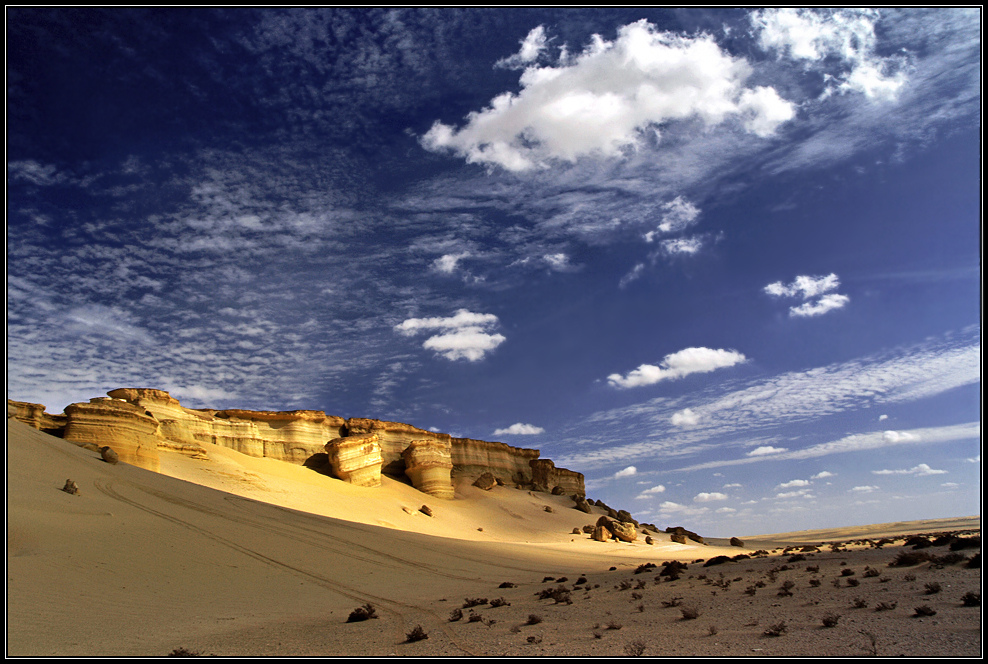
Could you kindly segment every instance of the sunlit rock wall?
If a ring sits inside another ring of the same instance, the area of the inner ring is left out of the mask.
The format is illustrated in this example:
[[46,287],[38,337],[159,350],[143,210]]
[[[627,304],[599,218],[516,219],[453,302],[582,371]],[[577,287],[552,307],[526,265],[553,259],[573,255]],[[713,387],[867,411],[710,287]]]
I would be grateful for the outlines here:
[[139,406],[115,399],[105,398],[96,398],[87,403],[70,404],[65,410],[67,421],[62,438],[78,445],[92,446],[96,449],[103,446],[109,446],[118,454],[119,461],[157,472],[161,469],[158,451],[158,421]]
[[493,442],[464,438],[453,438],[452,443],[453,476],[454,480],[467,479],[473,482],[485,472],[489,472],[509,486],[528,485],[532,482],[531,460],[538,459],[540,452],[535,449],[516,448],[500,442]]
[[405,462],[401,454],[413,440],[432,440],[449,448],[451,435],[424,430],[408,424],[364,418],[350,418],[345,421],[345,432],[346,436],[376,434],[380,442],[383,461],[382,473],[396,477],[402,477],[405,472]]
[[452,465],[450,443],[433,440],[412,440],[402,452],[406,475],[410,478],[414,487],[419,490],[439,498],[451,499],[455,496],[451,478]]
[[382,456],[378,438],[375,434],[337,438],[326,443],[324,447],[325,451],[328,456],[328,463],[334,475],[341,480],[360,486],[373,487],[380,486],[382,482],[381,478]]

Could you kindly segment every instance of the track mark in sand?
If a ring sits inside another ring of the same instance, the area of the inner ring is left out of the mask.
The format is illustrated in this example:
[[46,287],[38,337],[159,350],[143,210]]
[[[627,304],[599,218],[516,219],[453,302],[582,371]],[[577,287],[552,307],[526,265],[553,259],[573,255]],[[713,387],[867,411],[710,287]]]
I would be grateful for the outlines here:
[[[95,485],[100,492],[113,499],[189,530],[271,567],[300,577],[333,592],[361,603],[375,602],[384,612],[392,614],[397,618],[398,632],[398,645],[403,644],[404,630],[399,626],[410,622],[402,610],[428,614],[437,620],[439,626],[453,645],[472,656],[480,656],[484,653],[477,653],[461,644],[442,622],[440,617],[429,608],[402,602],[364,592],[269,556],[231,540],[217,535],[190,522],[165,513],[122,495],[115,488],[111,480],[97,479]],[[177,505],[194,509],[230,520],[227,516],[179,498],[158,492],[148,491],[136,484],[124,482],[132,487]],[[243,525],[258,527],[244,520],[232,520]]]

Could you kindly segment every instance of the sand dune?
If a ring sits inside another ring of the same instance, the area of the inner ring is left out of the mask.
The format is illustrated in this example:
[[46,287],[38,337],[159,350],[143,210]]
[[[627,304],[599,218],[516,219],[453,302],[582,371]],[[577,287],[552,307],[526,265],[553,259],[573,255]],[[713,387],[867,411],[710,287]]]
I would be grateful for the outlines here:
[[[888,654],[977,655],[980,651],[980,608],[960,606],[961,591],[980,591],[980,571],[956,564],[937,570],[928,565],[885,571],[894,549],[815,553],[821,575],[838,576],[839,565],[882,567],[887,582],[852,591],[867,596],[907,597],[890,616],[870,610],[846,610],[843,626],[822,630],[819,616],[830,601],[847,604],[851,593],[832,587],[830,579],[780,600],[771,587],[758,595],[745,595],[744,588],[786,560],[772,555],[709,568],[694,563],[679,581],[656,583],[657,572],[633,574],[642,562],[685,561],[754,552],[722,543],[679,545],[660,535],[656,545],[594,542],[570,531],[598,518],[573,510],[570,498],[499,487],[489,492],[461,485],[452,501],[437,500],[393,479],[376,488],[355,487],[300,466],[210,447],[207,461],[164,453],[159,474],[123,464],[107,465],[97,454],[8,419],[8,656],[165,655],[178,648],[222,655],[622,655],[631,644],[642,642],[646,654],[861,654],[870,642],[861,632],[871,630]],[[700,607],[701,619],[685,622],[675,608],[662,605],[679,597]],[[784,612],[791,626],[782,638],[765,638],[763,626]],[[347,624],[350,611],[369,602],[380,618]],[[951,592],[924,598],[923,580],[936,575]],[[535,593],[565,584],[568,602],[537,598]],[[912,619],[912,604],[937,604],[936,617]],[[466,598],[504,598],[504,605],[461,608]],[[763,541],[837,539],[794,534],[757,538]],[[407,632],[420,624],[430,638],[406,643]],[[77,482],[79,496],[60,491],[67,478]],[[431,518],[418,510],[424,503],[434,510]],[[543,621],[524,625],[534,613]],[[455,608],[465,617],[450,621]],[[919,579],[902,581],[909,571]]]

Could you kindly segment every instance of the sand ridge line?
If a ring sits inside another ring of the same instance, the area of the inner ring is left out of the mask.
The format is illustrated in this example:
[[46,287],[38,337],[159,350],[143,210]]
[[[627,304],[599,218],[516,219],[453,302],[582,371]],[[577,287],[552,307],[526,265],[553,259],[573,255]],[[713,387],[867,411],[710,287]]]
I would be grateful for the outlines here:
[[[393,614],[398,620],[398,625],[411,622],[401,609],[430,614],[436,619],[439,626],[454,645],[472,656],[482,656],[465,646],[450,632],[436,613],[427,607],[391,599],[356,589],[276,559],[227,539],[177,517],[164,513],[125,497],[115,490],[112,480],[104,481],[97,478],[95,485],[100,492],[109,497],[190,530],[270,566],[300,576],[325,588],[358,602],[367,603],[375,602],[384,612]],[[122,483],[160,498],[165,497],[159,492],[126,481]],[[195,506],[187,501],[173,498],[167,501],[174,504],[184,506]],[[396,626],[399,646],[403,641],[404,628]],[[218,516],[223,516],[212,510],[200,510]],[[365,560],[372,564],[376,561]]]

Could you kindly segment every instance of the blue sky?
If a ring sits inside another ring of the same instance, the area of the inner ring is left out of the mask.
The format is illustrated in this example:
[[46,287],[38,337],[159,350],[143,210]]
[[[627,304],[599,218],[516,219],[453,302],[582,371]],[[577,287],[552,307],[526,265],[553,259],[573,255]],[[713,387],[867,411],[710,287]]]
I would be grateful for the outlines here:
[[9,398],[45,403],[51,413],[122,385],[165,388],[189,407],[324,410],[333,414],[395,420],[459,435],[530,447],[587,477],[588,494],[663,526],[684,524],[710,536],[980,514],[980,86],[980,10],[339,10],[7,9],[7,358]]

